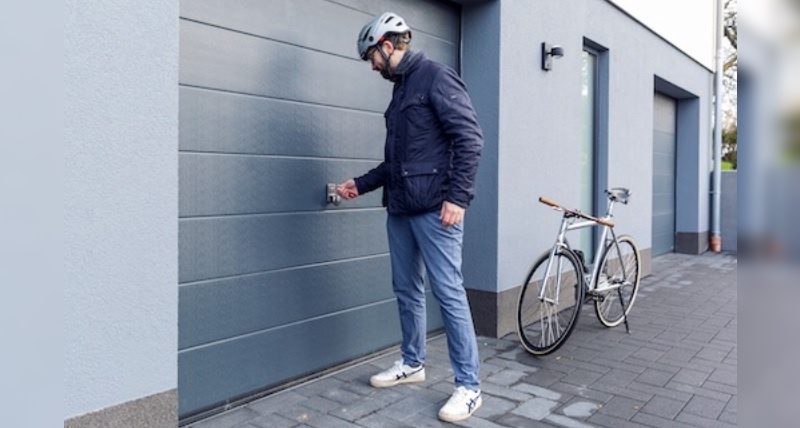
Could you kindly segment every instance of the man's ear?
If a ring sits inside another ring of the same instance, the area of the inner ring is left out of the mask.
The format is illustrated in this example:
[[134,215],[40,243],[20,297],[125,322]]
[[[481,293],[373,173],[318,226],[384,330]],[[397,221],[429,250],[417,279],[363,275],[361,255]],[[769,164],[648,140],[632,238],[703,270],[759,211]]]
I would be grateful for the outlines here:
[[385,47],[384,52],[385,52],[387,56],[392,54],[394,52],[395,48],[395,47],[391,41],[387,39],[382,42],[382,45]]

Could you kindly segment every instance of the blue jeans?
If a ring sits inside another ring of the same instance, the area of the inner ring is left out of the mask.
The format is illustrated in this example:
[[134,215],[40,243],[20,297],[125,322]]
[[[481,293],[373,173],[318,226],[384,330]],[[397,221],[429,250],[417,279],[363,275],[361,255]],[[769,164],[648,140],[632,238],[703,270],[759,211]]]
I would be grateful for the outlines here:
[[391,256],[393,287],[398,303],[402,335],[401,351],[404,363],[411,366],[424,365],[426,354],[426,316],[425,293],[423,279],[427,269],[432,292],[439,304],[447,338],[450,361],[455,374],[455,384],[473,390],[479,390],[479,361],[475,331],[461,272],[463,225],[459,224],[446,228],[442,226],[438,211],[425,214],[410,216],[389,215],[387,221],[388,240]]

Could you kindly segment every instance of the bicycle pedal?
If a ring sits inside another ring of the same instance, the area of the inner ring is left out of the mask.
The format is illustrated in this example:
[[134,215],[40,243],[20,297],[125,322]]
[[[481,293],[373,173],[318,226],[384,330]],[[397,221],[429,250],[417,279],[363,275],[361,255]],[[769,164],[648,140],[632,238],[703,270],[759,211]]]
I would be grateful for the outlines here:
[[594,301],[601,302],[605,301],[605,296],[595,291],[587,291],[586,294],[587,297]]

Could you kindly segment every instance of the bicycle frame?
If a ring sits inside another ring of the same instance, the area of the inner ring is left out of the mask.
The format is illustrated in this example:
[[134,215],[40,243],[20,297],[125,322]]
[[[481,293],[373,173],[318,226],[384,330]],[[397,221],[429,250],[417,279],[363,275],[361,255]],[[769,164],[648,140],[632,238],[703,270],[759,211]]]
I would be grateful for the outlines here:
[[[584,283],[587,291],[605,291],[619,287],[623,284],[610,285],[606,287],[598,288],[597,279],[599,279],[600,259],[604,253],[607,242],[616,242],[616,235],[612,227],[606,224],[601,224],[594,220],[584,220],[576,221],[577,218],[582,217],[581,214],[564,210],[564,212],[556,241],[551,249],[550,256],[550,261],[545,271],[545,278],[549,278],[550,273],[555,254],[559,247],[572,251],[567,240],[567,232],[590,227],[602,227],[601,235],[592,262],[593,266],[591,275],[586,275],[582,272]],[[609,199],[605,216],[600,220],[610,220],[612,217],[614,200]],[[538,295],[539,299],[543,299],[545,290],[543,286]],[[559,296],[560,287],[557,287],[556,302]],[[611,240],[607,240],[610,232]],[[560,283],[560,277],[556,280]]]

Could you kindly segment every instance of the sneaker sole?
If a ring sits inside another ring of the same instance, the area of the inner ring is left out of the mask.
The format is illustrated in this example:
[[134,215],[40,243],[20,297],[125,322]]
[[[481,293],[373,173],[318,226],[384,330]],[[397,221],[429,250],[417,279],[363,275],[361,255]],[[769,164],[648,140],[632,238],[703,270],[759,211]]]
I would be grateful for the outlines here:
[[425,375],[423,371],[421,374],[417,373],[409,377],[403,378],[398,380],[384,381],[370,379],[370,383],[373,387],[378,388],[385,388],[394,386],[405,383],[416,383],[425,381]]
[[447,422],[457,422],[465,420],[472,416],[476,410],[480,408],[482,404],[482,397],[480,397],[477,402],[476,406],[472,410],[471,412],[465,415],[450,415],[439,413],[438,416],[440,420]]

